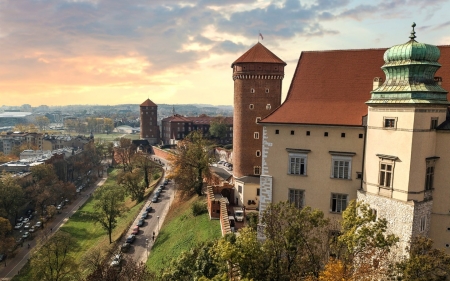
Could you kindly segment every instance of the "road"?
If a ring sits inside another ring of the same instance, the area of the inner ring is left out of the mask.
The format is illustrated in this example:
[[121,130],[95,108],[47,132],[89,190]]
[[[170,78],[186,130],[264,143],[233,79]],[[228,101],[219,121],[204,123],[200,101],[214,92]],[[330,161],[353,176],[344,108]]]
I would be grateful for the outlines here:
[[[145,221],[145,223],[141,228],[130,250],[125,255],[132,255],[133,260],[145,263],[151,251],[153,245],[152,234],[155,233],[155,242],[158,237],[159,231],[169,210],[170,205],[173,201],[175,192],[175,184],[172,180],[161,193],[160,197],[157,203],[150,203],[153,197],[153,193],[149,196],[148,200],[142,209],[129,230],[128,233],[123,239],[122,243],[125,243],[125,237],[132,233],[132,228],[137,224],[142,214],[147,206],[151,206],[153,209]],[[168,169],[166,160],[162,159],[159,160],[165,164],[164,168]],[[161,179],[157,186],[164,181],[165,177]],[[152,156],[152,158],[159,159],[158,157]]]
[[[67,203],[61,213],[56,215],[52,221],[45,223],[45,228],[41,230],[37,230],[34,234],[34,239],[30,240],[24,242],[22,247],[19,247],[16,255],[13,259],[8,258],[5,262],[5,266],[0,267],[0,277],[2,281],[12,279],[23,267],[27,262],[30,257],[30,255],[35,249],[37,242],[50,237],[62,226],[66,223],[73,214],[86,202],[89,197],[88,194],[92,194],[96,188],[104,184],[107,178],[107,173],[105,169],[103,178],[99,179],[94,185],[83,190],[83,192],[75,197],[68,205]],[[30,244],[30,249],[26,248],[28,243]]]

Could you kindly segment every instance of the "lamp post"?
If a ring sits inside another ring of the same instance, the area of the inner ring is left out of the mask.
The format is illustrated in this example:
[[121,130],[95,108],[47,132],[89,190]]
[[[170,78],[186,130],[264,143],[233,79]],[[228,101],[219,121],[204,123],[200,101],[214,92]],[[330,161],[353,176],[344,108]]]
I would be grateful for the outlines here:
[[159,218],[161,217],[157,216],[158,224],[158,236],[159,234]]
[[149,243],[149,239],[148,238],[145,240],[146,244],[147,257],[148,259],[148,251]]

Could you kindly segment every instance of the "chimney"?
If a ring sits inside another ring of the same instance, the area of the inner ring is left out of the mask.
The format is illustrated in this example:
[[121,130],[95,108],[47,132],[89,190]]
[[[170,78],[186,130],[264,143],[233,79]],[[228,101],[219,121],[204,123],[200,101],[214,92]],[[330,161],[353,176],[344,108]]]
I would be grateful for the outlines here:
[[373,90],[374,90],[381,86],[383,82],[383,79],[380,77],[375,77],[373,80]]
[[434,81],[438,84],[437,85],[441,86],[442,84],[442,77],[434,77]]

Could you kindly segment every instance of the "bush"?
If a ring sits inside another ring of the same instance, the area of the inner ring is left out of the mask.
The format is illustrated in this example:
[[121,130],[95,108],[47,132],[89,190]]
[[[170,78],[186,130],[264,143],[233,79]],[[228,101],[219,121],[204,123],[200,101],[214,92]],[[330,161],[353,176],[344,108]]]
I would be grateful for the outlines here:
[[157,173],[153,175],[153,180],[156,180],[160,178],[160,174],[158,173]]
[[258,213],[255,213],[251,212],[253,213],[248,213],[246,217],[247,223],[249,227],[256,231],[257,230],[258,220]]
[[233,145],[232,144],[228,144],[224,146],[225,149],[229,149],[228,150],[233,148]]
[[195,201],[192,206],[191,208],[192,210],[192,214],[195,216],[202,215],[200,214],[207,213],[207,206],[205,202],[201,201]]

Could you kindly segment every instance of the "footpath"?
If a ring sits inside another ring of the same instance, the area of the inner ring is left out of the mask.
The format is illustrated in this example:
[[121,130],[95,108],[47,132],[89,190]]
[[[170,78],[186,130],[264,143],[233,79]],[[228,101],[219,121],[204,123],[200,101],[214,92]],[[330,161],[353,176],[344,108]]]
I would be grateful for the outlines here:
[[[36,246],[41,241],[50,238],[60,227],[64,225],[75,212],[85,203],[96,188],[103,185],[107,178],[107,171],[103,170],[103,178],[99,179],[94,185],[88,188],[84,189],[82,193],[76,196],[76,198],[66,205],[61,214],[56,215],[52,220],[45,223],[43,229],[36,231],[32,240],[25,241],[18,249],[18,251],[12,259],[8,258],[4,261],[4,266],[0,266],[0,277],[2,281],[11,280],[14,276],[20,272],[20,271],[28,261],[33,252],[37,250]],[[28,243],[30,246],[28,249]]]

